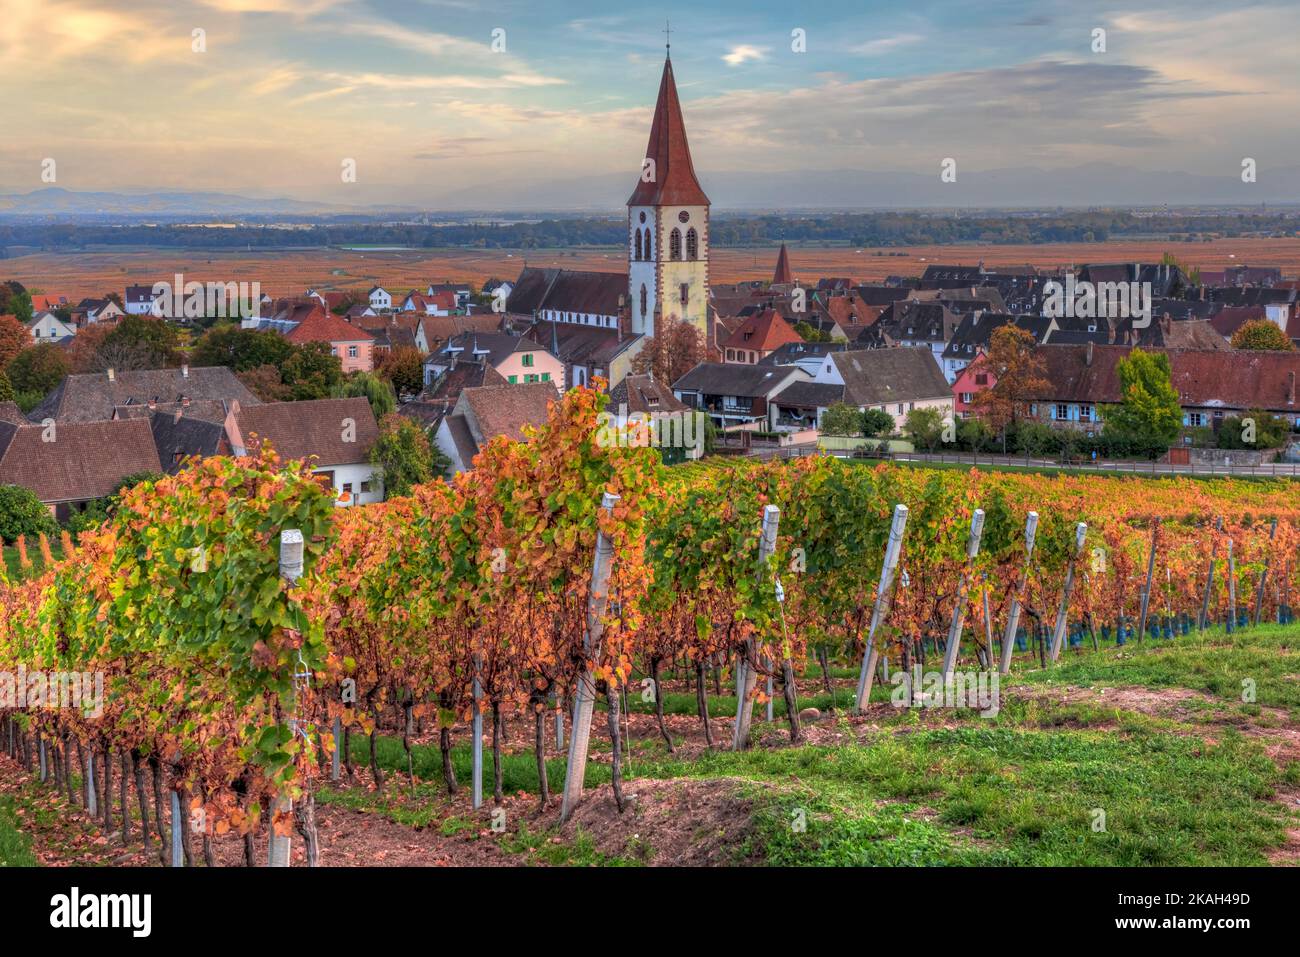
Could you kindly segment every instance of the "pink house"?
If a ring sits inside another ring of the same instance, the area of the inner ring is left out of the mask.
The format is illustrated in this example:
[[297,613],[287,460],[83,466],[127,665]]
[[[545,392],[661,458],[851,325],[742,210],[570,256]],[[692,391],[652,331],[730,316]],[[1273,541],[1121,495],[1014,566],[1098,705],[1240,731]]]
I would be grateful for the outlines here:
[[959,419],[970,418],[974,413],[972,403],[976,394],[992,387],[996,382],[996,377],[990,369],[986,354],[981,350],[973,361],[966,366],[958,376],[952,386],[954,402],[954,418]]
[[339,317],[319,308],[314,310],[285,336],[288,341],[299,345],[309,342],[325,342],[340,359],[344,374],[359,371],[374,371],[374,338],[371,334]]

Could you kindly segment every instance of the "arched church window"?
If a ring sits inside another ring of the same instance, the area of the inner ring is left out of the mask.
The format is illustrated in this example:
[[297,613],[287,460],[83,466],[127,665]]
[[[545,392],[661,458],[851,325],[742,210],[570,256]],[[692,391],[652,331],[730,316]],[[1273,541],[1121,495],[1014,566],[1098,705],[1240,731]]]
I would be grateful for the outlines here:
[[642,284],[640,288],[640,313],[643,320],[647,316],[647,310],[648,294],[646,285]]
[[682,237],[680,229],[674,229],[671,234],[670,241],[670,260],[679,262],[682,258]]
[[698,260],[698,236],[696,231],[693,227],[688,230],[686,237],[686,258],[689,260]]
[[642,230],[638,228],[636,231],[634,255],[636,261],[641,261],[643,258],[643,247]]

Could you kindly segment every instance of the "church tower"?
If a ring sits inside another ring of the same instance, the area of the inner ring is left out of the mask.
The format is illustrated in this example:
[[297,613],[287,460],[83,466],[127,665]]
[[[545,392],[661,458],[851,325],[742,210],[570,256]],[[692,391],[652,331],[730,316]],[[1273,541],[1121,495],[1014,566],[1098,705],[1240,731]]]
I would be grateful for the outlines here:
[[628,204],[629,254],[629,297],[632,331],[654,337],[656,316],[690,321],[706,337],[708,309],[709,201],[698,182],[692,163],[670,58],[666,58],[641,175]]

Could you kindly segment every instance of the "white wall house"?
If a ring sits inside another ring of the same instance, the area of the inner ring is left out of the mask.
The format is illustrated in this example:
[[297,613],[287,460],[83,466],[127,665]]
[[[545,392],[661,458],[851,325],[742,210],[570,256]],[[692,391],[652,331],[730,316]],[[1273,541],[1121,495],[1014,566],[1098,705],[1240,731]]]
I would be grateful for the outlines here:
[[76,330],[74,326],[61,320],[51,312],[41,312],[34,316],[28,327],[35,342],[55,342],[75,336]]
[[381,287],[375,286],[369,292],[368,297],[371,308],[377,310],[391,310],[393,305],[391,294]]

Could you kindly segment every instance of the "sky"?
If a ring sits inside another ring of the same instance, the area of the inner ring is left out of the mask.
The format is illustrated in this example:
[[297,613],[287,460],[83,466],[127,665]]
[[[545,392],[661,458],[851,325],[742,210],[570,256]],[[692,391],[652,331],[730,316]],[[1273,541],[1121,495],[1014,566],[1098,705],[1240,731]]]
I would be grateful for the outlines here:
[[[727,175],[774,176],[773,205],[798,205],[799,177],[862,170],[938,176],[947,157],[961,173],[1029,168],[1063,176],[1090,163],[1137,171],[1172,171],[1239,180],[1243,157],[1255,158],[1260,170],[1300,165],[1300,63],[1292,43],[1300,33],[1300,5],[1290,2],[1226,4],[1193,0],[1138,5],[1074,0],[791,3],[787,0],[635,3],[553,0],[0,0],[0,192],[23,193],[50,185],[41,175],[53,158],[56,186],[74,190],[208,190],[345,205],[388,203],[459,209],[504,197],[534,196],[546,208],[549,184],[565,182],[564,203],[589,191],[591,206],[621,205],[639,172],[664,56],[665,20],[671,23],[672,57],[695,161],[706,189],[724,188]],[[355,182],[343,181],[347,160],[355,162]],[[1096,30],[1105,30],[1105,50],[1094,50]]]

